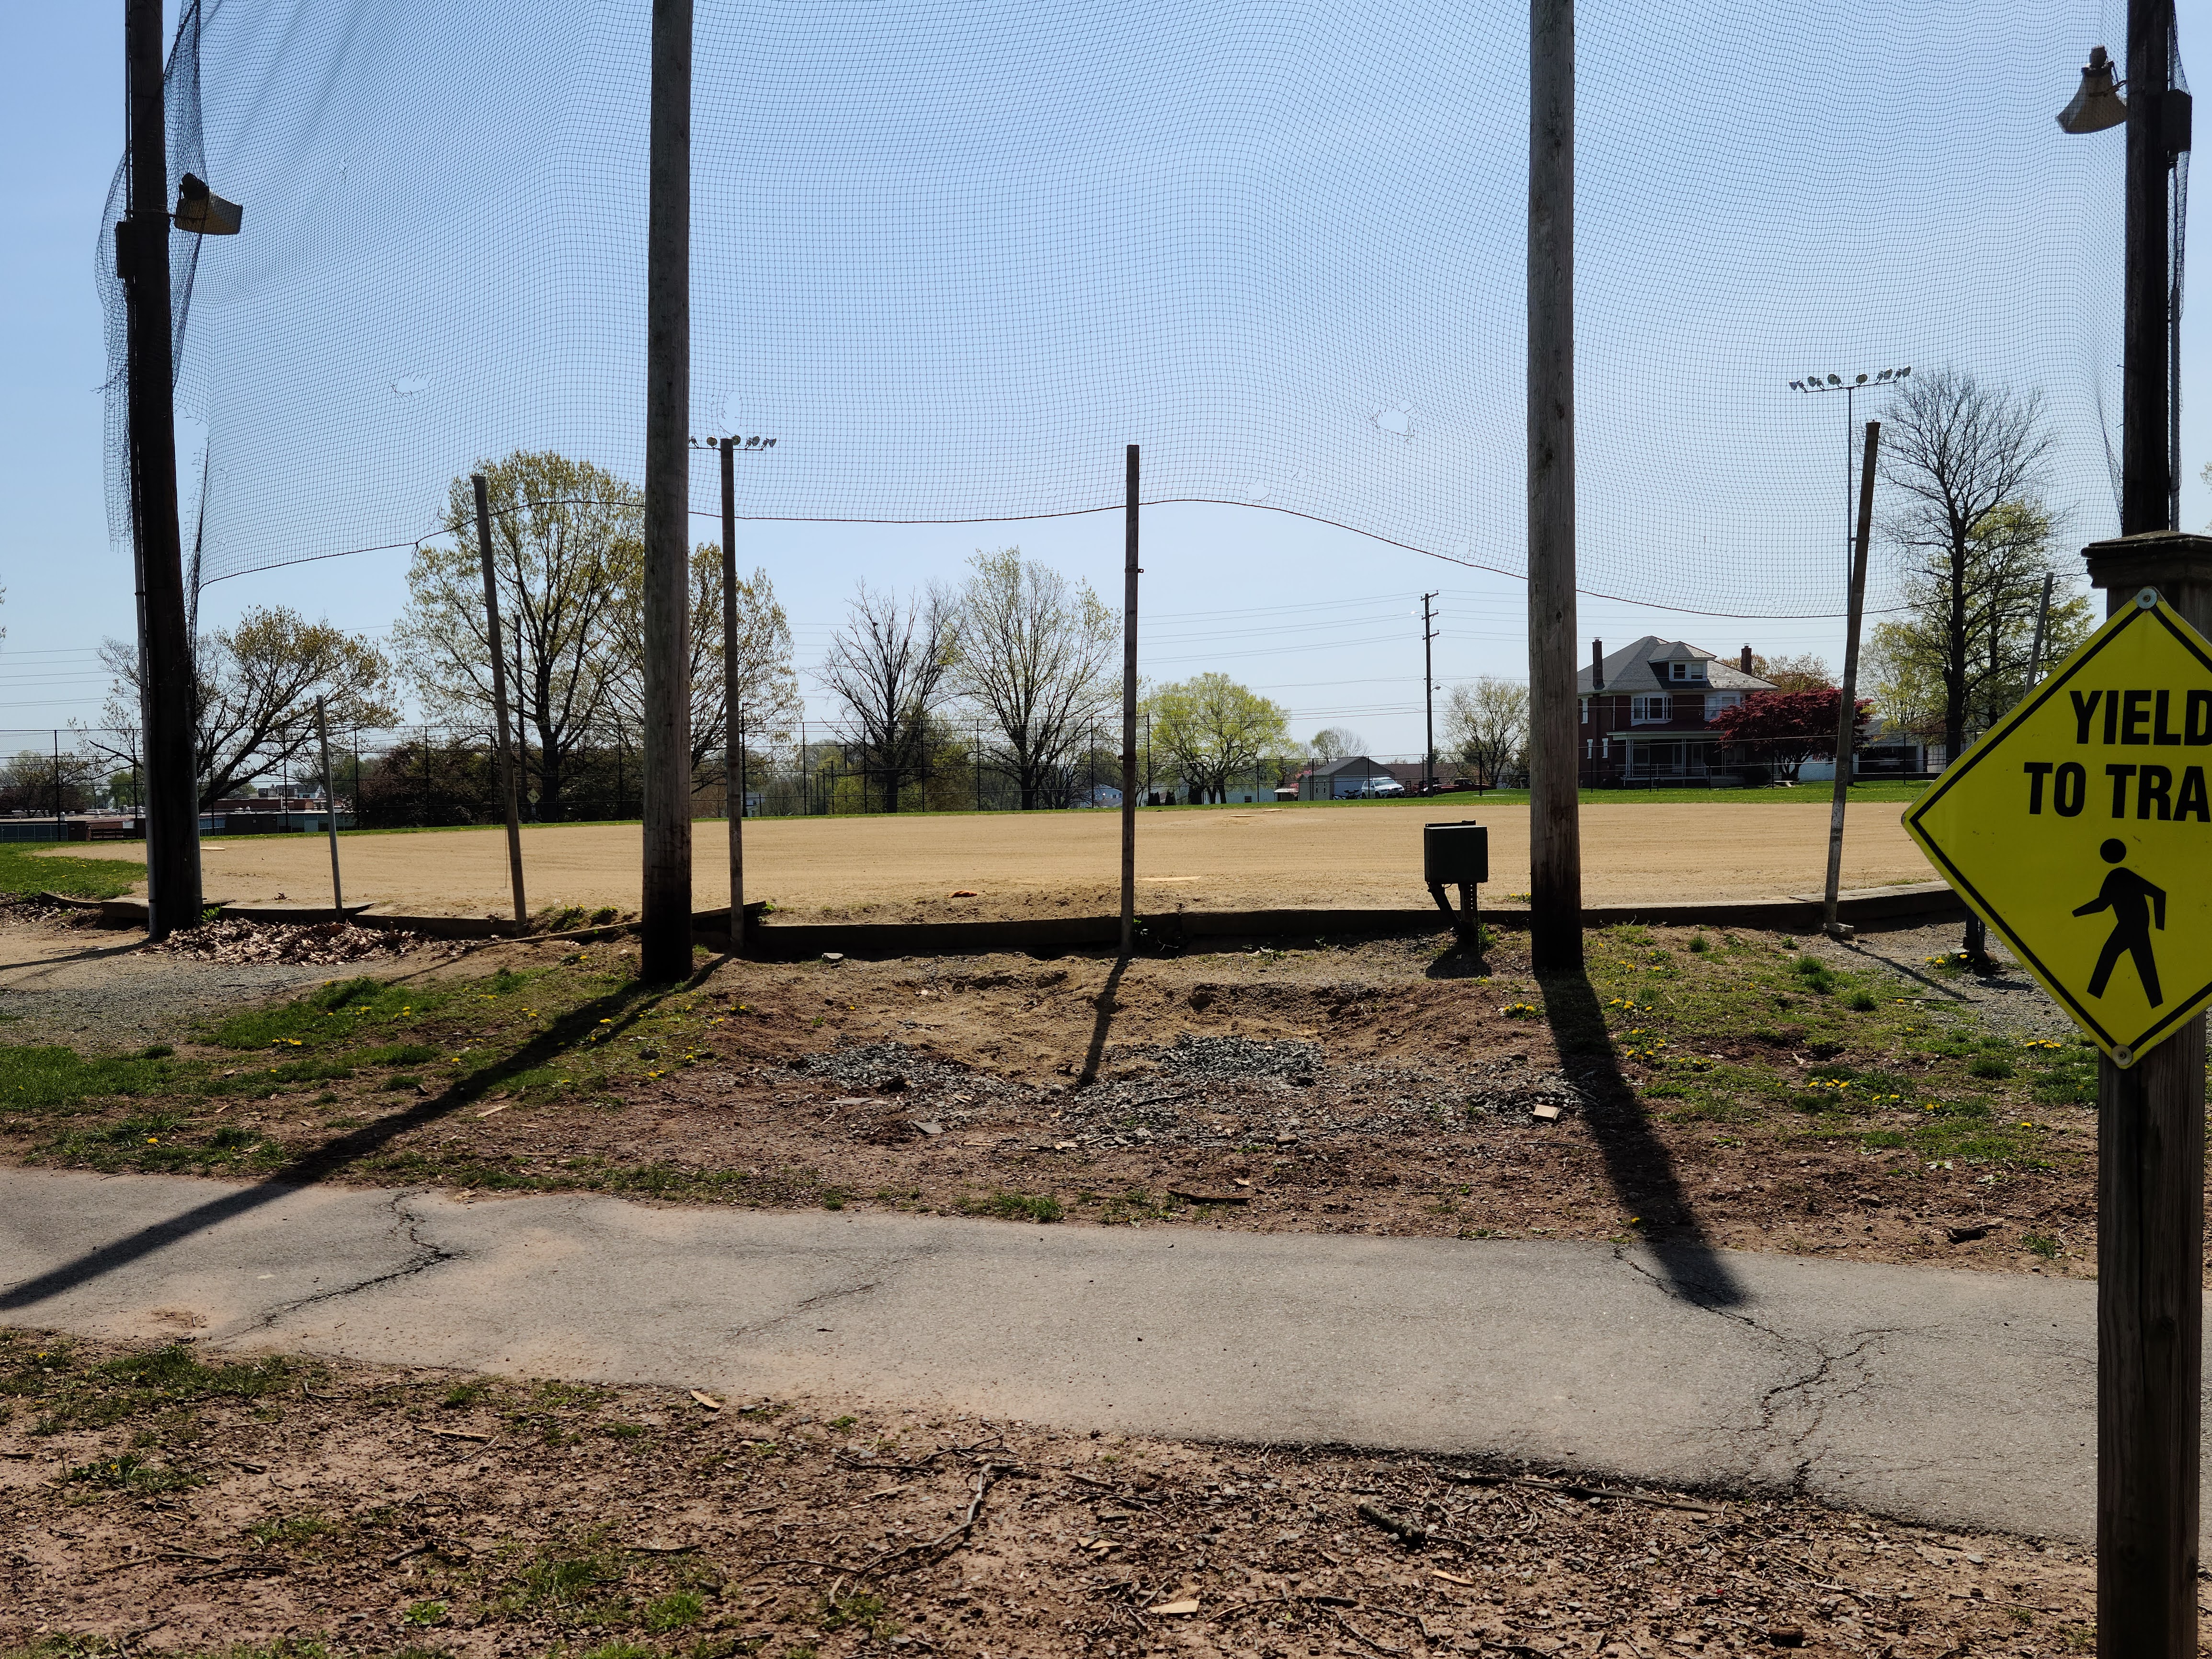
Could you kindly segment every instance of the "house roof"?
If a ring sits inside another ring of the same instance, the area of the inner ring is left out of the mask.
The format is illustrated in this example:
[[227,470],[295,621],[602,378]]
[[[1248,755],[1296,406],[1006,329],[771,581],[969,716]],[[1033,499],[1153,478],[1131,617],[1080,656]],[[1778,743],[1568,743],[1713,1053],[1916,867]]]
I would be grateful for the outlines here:
[[1373,776],[1388,775],[1387,769],[1364,756],[1353,756],[1327,763],[1317,763],[1310,769],[1310,775],[1332,778],[1342,775]]
[[[1684,682],[1668,681],[1663,670],[1653,666],[1677,660],[1696,660],[1705,664],[1705,685],[1712,690],[1766,690],[1777,689],[1770,682],[1742,672],[1735,664],[1711,652],[1678,641],[1668,641],[1647,635],[1604,658],[1604,692],[1627,694],[1682,689]],[[1577,692],[1587,696],[1594,691],[1591,669],[1585,665],[1577,675]]]

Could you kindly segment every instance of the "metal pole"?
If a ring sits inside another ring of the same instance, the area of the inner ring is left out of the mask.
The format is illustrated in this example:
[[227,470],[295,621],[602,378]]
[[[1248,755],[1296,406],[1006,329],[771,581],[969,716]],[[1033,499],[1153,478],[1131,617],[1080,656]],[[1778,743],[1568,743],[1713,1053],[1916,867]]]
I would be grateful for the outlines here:
[[486,477],[472,473],[496,724],[494,760],[494,786],[504,807],[514,921],[518,933],[526,928],[527,916],[520,832],[518,769],[512,754],[503,646],[499,611]]
[[1127,445],[1125,459],[1125,617],[1122,701],[1120,953],[1125,959],[1133,954],[1135,911],[1136,827],[1136,749],[1139,620],[1140,465],[1139,445]]
[[2169,475],[2169,176],[2173,159],[2166,144],[2173,7],[2171,0],[2130,0],[2126,76],[2124,281],[2121,534],[2169,529],[2172,483]]
[[725,436],[720,442],[722,527],[723,643],[726,716],[726,776],[730,800],[727,806],[730,905],[728,931],[732,954],[742,954],[746,942],[744,902],[743,821],[745,795],[742,744],[738,736],[740,685],[736,601],[734,439]]
[[1433,689],[1432,641],[1436,635],[1432,629],[1431,603],[1439,593],[1433,591],[1422,594],[1424,638],[1425,684],[1425,723],[1424,793],[1432,793],[1435,781],[1435,750],[1433,729]]
[[315,702],[315,713],[322,769],[325,787],[326,816],[333,890],[333,920],[342,921],[345,918],[342,884],[334,775],[331,767],[325,702],[319,696]]
[[1839,709],[1824,905],[1824,930],[1832,937],[1839,936],[1838,907],[1846,806],[1855,756],[1856,690],[1880,422],[1869,421],[1866,425],[1858,499],[1857,525],[1849,577],[1845,658]]
[[52,764],[54,813],[57,841],[62,839],[64,817],[62,784],[62,776],[58,750],[58,729],[52,729]]
[[125,0],[130,187],[128,215],[117,228],[118,266],[125,288],[128,336],[128,416],[135,554],[139,589],[142,715],[145,744],[149,939],[198,924],[202,905],[195,732],[197,695],[178,517],[173,403],[173,372],[161,0]]
[[2024,692],[2033,690],[2039,680],[2046,637],[2051,600],[2055,577],[2054,573],[2046,573],[2044,579],[2032,645],[2030,660]]
[[653,0],[652,11],[647,269],[643,786],[641,978],[661,983],[686,977],[691,967],[691,860],[690,762],[688,455],[690,145],[693,13],[692,0]]
[[1533,965],[1539,972],[1577,969],[1583,963],[1576,729],[1576,525],[1573,381],[1574,0],[1531,0],[1530,137],[1528,245],[1528,566],[1531,728],[1530,762],[1531,940]]

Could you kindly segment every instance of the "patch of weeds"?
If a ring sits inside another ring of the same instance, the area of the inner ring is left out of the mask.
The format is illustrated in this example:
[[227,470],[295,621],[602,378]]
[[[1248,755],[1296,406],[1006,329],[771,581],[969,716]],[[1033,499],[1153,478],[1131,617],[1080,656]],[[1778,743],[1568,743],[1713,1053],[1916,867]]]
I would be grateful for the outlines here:
[[1851,1010],[1861,1012],[1872,1012],[1876,1011],[1880,1005],[1873,995],[1863,990],[1855,990],[1844,998],[1844,1006]]
[[1829,994],[1837,984],[1837,976],[1830,968],[1817,958],[1808,954],[1799,956],[1792,965],[1793,971],[1802,986],[1818,994]]
[[844,1415],[831,1420],[829,1425],[831,1429],[842,1431],[850,1429],[855,1425],[858,1420],[854,1416]]
[[586,1651],[582,1659],[659,1659],[654,1650],[626,1639],[616,1638]]
[[201,1364],[187,1345],[175,1344],[143,1353],[122,1357],[56,1382],[58,1396],[43,1424],[43,1431],[104,1427],[139,1414],[208,1400],[252,1400],[300,1382],[303,1368],[283,1358]]
[[1060,1200],[1049,1194],[1030,1194],[1000,1190],[985,1197],[970,1197],[961,1200],[961,1207],[966,1213],[1039,1223],[1056,1223],[1063,1218],[1064,1210]]
[[833,1212],[843,1210],[850,1194],[848,1189],[835,1186],[825,1186],[818,1189],[817,1199],[821,1207]]
[[1705,934],[1699,933],[1693,935],[1686,946],[1691,952],[1700,954],[1707,953],[1711,949],[1710,941]]
[[2062,1254],[2062,1248],[2058,1240],[2051,1235],[2037,1232],[2030,1232],[2024,1235],[2021,1242],[2024,1249],[2045,1260],[2055,1260]]
[[64,1482],[103,1491],[120,1491],[139,1497],[202,1485],[202,1477],[171,1468],[157,1465],[128,1453],[123,1456],[69,1468],[64,1477]]
[[472,1379],[454,1385],[440,1401],[441,1407],[448,1409],[460,1409],[473,1406],[486,1396],[490,1384],[483,1379]]
[[588,1605],[595,1591],[622,1581],[622,1566],[613,1558],[592,1553],[566,1555],[548,1553],[528,1563],[518,1576],[510,1599],[519,1607],[571,1610]]
[[331,1523],[317,1513],[308,1512],[295,1516],[273,1518],[255,1523],[246,1528],[247,1535],[264,1546],[303,1544],[332,1529]]
[[601,1431],[612,1437],[625,1440],[633,1440],[645,1437],[650,1431],[645,1425],[625,1421],[619,1421],[601,1425]]
[[0,1109],[46,1113],[68,1113],[82,1109],[88,1101],[103,1098],[149,1097],[168,1099],[199,1093],[203,1067],[174,1062],[169,1054],[85,1057],[58,1045],[0,1045]]
[[817,1604],[817,1620],[825,1632],[833,1632],[849,1629],[860,1631],[870,1638],[883,1639],[896,1634],[900,1627],[890,1616],[890,1608],[883,1597],[872,1592],[857,1590],[843,1595],[825,1595]]
[[703,1596],[696,1591],[685,1589],[672,1592],[651,1601],[645,1609],[644,1622],[648,1632],[665,1632],[696,1624],[705,1617],[706,1608]]
[[396,1073],[386,1077],[379,1087],[388,1091],[412,1091],[422,1086],[422,1079],[416,1073]]
[[440,1058],[440,1051],[432,1046],[417,1043],[404,1043],[379,1046],[362,1052],[355,1057],[359,1063],[380,1066],[410,1066],[432,1063]]
[[1978,1079],[2009,1079],[2014,1075],[2014,1068],[2009,1061],[1996,1054],[1984,1054],[1978,1056],[1971,1061],[1967,1068],[1970,1074]]
[[403,1622],[413,1627],[428,1627],[445,1623],[449,1614],[447,1603],[438,1601],[423,1601],[411,1605],[402,1613]]

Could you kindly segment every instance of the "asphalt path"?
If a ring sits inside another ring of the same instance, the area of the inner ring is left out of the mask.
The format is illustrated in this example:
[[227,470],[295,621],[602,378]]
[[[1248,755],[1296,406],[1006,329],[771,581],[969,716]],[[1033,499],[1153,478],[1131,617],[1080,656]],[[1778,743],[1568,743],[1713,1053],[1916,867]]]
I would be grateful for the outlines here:
[[191,1331],[203,1344],[588,1381],[670,1384],[744,1397],[807,1393],[966,1411],[1060,1426],[1249,1443],[1330,1443],[1503,1458],[1601,1476],[1729,1490],[1790,1491],[1899,1517],[2077,1540],[2094,1536],[2094,1285],[2038,1277],[1577,1243],[1369,1238],[655,1206],[584,1194],[464,1200],[436,1191],[263,1185],[15,1170],[0,1171],[0,1321],[115,1338]]

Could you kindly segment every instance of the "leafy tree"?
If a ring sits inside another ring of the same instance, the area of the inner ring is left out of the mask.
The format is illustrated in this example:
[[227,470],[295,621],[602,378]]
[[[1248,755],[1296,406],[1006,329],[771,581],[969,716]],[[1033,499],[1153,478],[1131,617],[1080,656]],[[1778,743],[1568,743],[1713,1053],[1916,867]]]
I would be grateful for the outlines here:
[[952,690],[988,724],[992,738],[982,763],[1014,779],[1022,811],[1044,805],[1090,739],[1097,710],[1109,700],[1119,682],[1120,621],[1086,584],[1023,556],[1016,546],[976,553],[958,596],[960,649],[951,678]]
[[1778,690],[1792,691],[1814,690],[1832,686],[1838,683],[1825,658],[1814,652],[1790,656],[1780,656],[1771,659],[1754,654],[1752,659],[1753,675],[1771,683]]
[[1972,711],[1990,683],[2018,678],[2021,665],[2004,645],[2025,617],[2031,629],[2044,575],[2054,568],[2050,546],[2052,522],[2036,498],[2049,466],[2053,440],[2044,422],[2040,395],[1983,386],[1970,372],[1947,368],[1902,384],[1882,434],[1880,475],[1904,501],[1884,521],[1884,534],[1901,555],[1903,590],[1917,629],[1937,658],[1943,690],[1943,732],[1947,756],[1954,761],[1963,750]]
[[[1875,623],[1867,641],[1862,681],[1887,725],[1923,743],[1943,740],[1946,691],[1944,641],[1922,616]],[[1984,727],[2026,694],[2040,584],[2037,582],[2036,604],[1995,613],[1996,635],[1970,661],[1975,672],[1971,683],[1972,704]],[[2043,674],[2076,648],[2097,624],[2094,596],[2087,592],[2054,590],[2040,664]]]
[[863,769],[883,793],[885,811],[898,810],[901,787],[908,778],[925,775],[933,734],[933,717],[945,696],[959,642],[956,613],[950,596],[933,586],[902,601],[895,592],[871,589],[862,580],[848,606],[848,621],[836,634],[820,675],[824,684],[847,711],[844,745],[848,762]]
[[0,812],[51,816],[58,811],[66,814],[83,812],[91,804],[91,788],[98,781],[98,766],[70,751],[58,755],[36,749],[20,751],[0,769]]
[[365,760],[353,787],[356,824],[364,828],[461,825],[496,820],[504,811],[495,800],[489,744],[481,738],[448,736],[441,742],[426,733],[422,738],[398,743],[373,760]]
[[1353,730],[1341,726],[1331,726],[1316,732],[1307,744],[1314,759],[1323,763],[1358,756],[1365,752],[1365,739]]
[[1193,796],[1204,799],[1224,800],[1231,777],[1255,770],[1261,758],[1287,743],[1289,711],[1220,673],[1211,672],[1156,688],[1146,699],[1145,708],[1151,717],[1152,742]]
[[[618,644],[617,612],[624,602],[617,558],[642,539],[642,496],[627,483],[592,465],[548,452],[519,452],[483,467],[489,495],[495,582],[498,592],[510,708],[517,721],[526,793],[535,792],[535,817],[554,822],[565,815],[565,788],[574,757],[609,710]],[[407,575],[410,599],[394,631],[395,644],[422,702],[434,717],[489,732],[495,729],[481,563],[471,479],[453,479],[443,526],[449,541],[427,543],[417,550]]]
[[[748,747],[787,739],[803,712],[788,623],[766,570],[738,578],[736,609],[740,693],[739,720]],[[720,548],[714,543],[701,543],[694,549],[690,574],[690,763],[695,769],[721,755],[727,743]],[[614,672],[608,678],[608,704],[622,718],[641,726],[643,717],[643,547],[641,540],[624,538],[613,544],[607,564],[620,599],[608,616]]]
[[[309,623],[287,607],[249,609],[233,627],[202,635],[196,645],[196,739],[200,805],[204,809],[263,776],[287,769],[304,775],[317,744],[313,705],[321,696],[333,732],[386,726],[398,716],[389,698],[391,667],[381,649],[364,637],[348,634],[326,622]],[[114,677],[105,717],[113,728],[137,725],[139,660],[136,647],[109,638],[101,647],[102,659]]]
[[1523,765],[1529,732],[1529,692],[1525,683],[1486,676],[1450,687],[1445,705],[1445,749],[1460,765],[1493,785]]
[[[1792,781],[1807,759],[1833,754],[1842,694],[1838,687],[1828,686],[1790,691],[1753,691],[1740,703],[1717,711],[1709,723],[1733,747],[1747,751],[1750,757],[1774,768]],[[1855,732],[1863,735],[1871,702],[1858,700]]]

